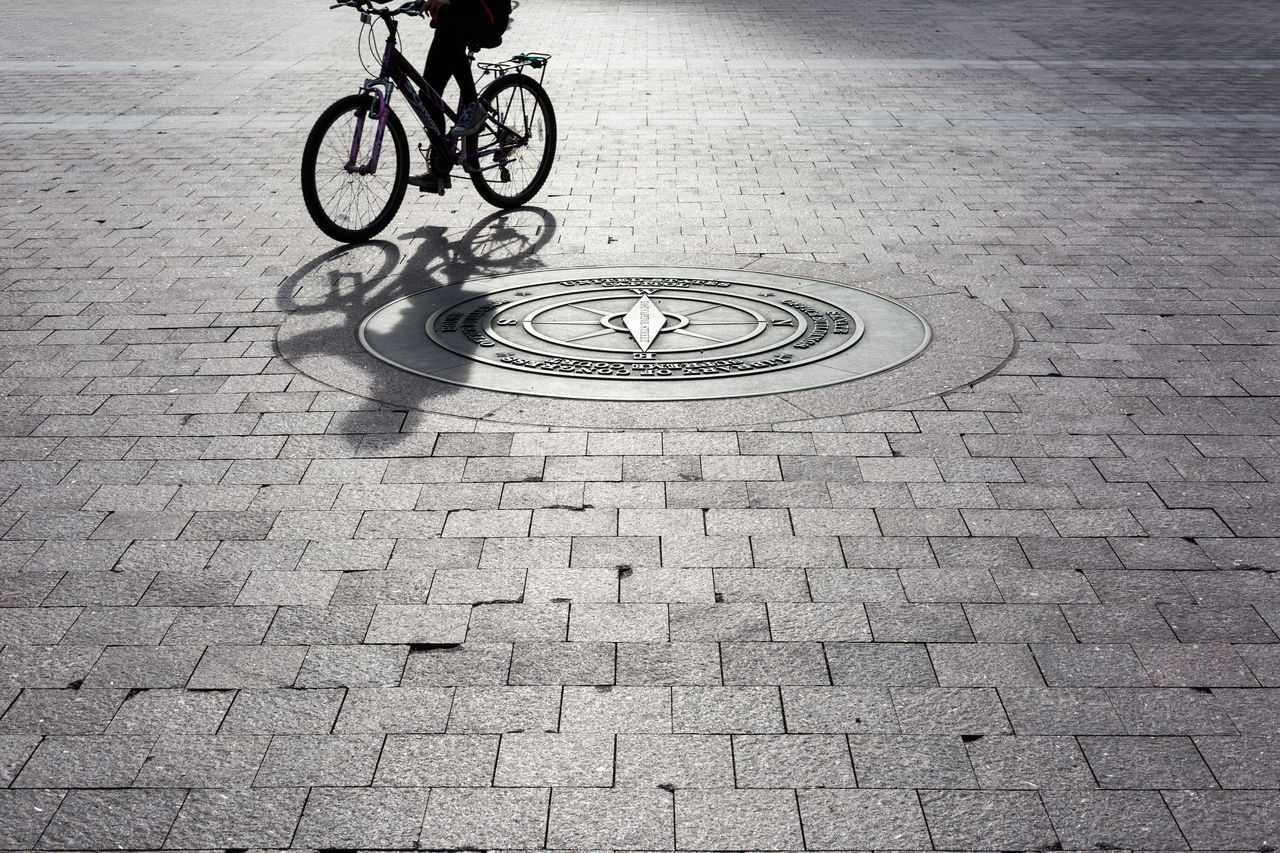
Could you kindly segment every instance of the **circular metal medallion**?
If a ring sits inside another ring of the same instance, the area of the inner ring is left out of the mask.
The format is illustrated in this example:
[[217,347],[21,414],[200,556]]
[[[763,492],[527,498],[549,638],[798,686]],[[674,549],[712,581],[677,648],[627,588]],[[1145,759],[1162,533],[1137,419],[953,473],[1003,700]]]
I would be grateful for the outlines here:
[[746,270],[696,270],[641,267],[522,273],[415,293],[376,309],[358,326],[359,343],[373,355],[404,370],[455,385],[540,396],[613,401],[675,401],[764,395],[828,386],[890,370],[914,358],[929,345],[932,330],[923,316],[901,302],[847,285]]

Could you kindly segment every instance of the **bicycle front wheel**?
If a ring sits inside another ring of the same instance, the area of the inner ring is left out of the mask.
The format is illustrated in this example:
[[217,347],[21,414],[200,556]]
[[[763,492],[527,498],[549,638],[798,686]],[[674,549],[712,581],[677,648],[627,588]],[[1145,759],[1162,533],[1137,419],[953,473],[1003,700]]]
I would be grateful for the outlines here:
[[538,83],[523,75],[511,74],[492,82],[479,96],[489,115],[482,131],[465,138],[466,165],[475,188],[484,200],[499,208],[510,208],[523,205],[536,195],[549,175],[556,148],[556,123],[549,96]]
[[377,118],[368,114],[374,102],[370,95],[357,94],[340,99],[323,112],[311,130],[303,152],[301,176],[303,197],[308,211],[319,228],[327,235],[339,241],[354,243],[371,239],[388,225],[402,203],[406,188],[410,161],[407,136],[395,112],[389,112],[376,171],[369,170],[377,133]]

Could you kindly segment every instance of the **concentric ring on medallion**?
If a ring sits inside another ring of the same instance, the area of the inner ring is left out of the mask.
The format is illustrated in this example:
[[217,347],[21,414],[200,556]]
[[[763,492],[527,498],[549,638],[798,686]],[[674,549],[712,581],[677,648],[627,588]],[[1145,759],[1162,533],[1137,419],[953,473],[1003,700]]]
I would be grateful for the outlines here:
[[412,373],[453,384],[494,391],[574,399],[616,401],[672,401],[745,397],[817,388],[877,374],[907,363],[926,349],[933,335],[928,320],[902,302],[849,285],[748,270],[614,268],[522,273],[420,292],[396,300],[368,314],[358,328],[360,345],[381,360]]

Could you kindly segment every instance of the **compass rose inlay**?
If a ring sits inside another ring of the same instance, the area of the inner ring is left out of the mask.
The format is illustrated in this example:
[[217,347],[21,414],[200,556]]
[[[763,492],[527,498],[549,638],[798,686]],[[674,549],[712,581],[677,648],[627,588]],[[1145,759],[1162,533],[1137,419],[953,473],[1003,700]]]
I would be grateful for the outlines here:
[[359,328],[361,343],[375,355],[408,370],[445,381],[534,394],[616,400],[694,399],[765,394],[839,383],[881,371],[914,357],[929,343],[929,325],[906,305],[859,289],[833,283],[744,271],[680,271],[680,275],[644,269],[522,274],[495,279],[490,286],[435,289],[407,297],[372,313]]

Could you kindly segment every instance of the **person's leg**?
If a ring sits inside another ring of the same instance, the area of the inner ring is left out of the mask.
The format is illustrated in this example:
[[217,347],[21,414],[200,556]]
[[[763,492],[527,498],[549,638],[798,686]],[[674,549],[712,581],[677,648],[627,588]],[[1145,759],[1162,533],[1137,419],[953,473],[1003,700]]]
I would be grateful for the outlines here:
[[[441,33],[438,28],[429,48],[423,71],[423,76],[428,85],[437,92],[442,92],[452,75],[450,56],[450,39],[447,33]],[[450,186],[449,169],[446,159],[436,151],[436,144],[432,143],[428,159],[429,171],[409,177],[409,184],[427,192],[440,193]],[[447,132],[444,114],[432,99],[423,97],[424,105],[430,117],[442,134]]]
[[[451,55],[450,35],[437,28],[428,52],[423,73],[424,78],[428,85],[438,93],[442,93],[453,73]],[[429,98],[423,98],[429,115],[441,132],[445,133],[447,129],[444,124],[444,115],[437,105]]]
[[450,76],[456,81],[459,89],[459,112],[458,123],[452,132],[455,136],[475,132],[483,124],[484,114],[476,103],[478,99],[470,62],[466,53],[466,45],[478,42],[477,32],[481,25],[477,20],[478,7],[456,0],[439,15],[436,22],[437,34],[432,45],[440,44],[439,62],[448,66]]

